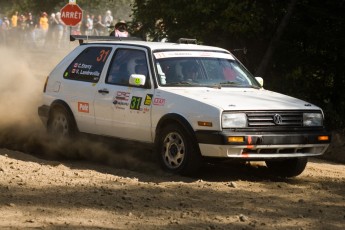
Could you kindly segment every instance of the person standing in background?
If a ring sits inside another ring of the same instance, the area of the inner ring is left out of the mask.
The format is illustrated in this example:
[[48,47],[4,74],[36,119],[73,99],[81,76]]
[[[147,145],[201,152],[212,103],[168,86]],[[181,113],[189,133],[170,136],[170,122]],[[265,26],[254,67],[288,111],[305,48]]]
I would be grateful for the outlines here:
[[39,25],[41,32],[40,30],[41,34],[42,42],[45,47],[46,44],[46,38],[49,28],[49,21],[47,17],[47,13],[45,12],[43,12],[39,20]]
[[118,37],[129,37],[129,35],[126,22],[122,20],[120,21],[119,22],[115,24],[115,28],[113,36]]
[[59,12],[56,13],[57,29],[57,42],[58,48],[61,48],[61,46],[63,38],[65,31],[65,25],[63,21],[61,19],[61,13]]
[[27,43],[30,48],[36,48],[35,39],[35,29],[37,25],[36,24],[34,20],[31,12],[29,12],[28,15],[28,17],[26,21],[26,34]]
[[108,28],[110,27],[113,22],[113,18],[112,14],[110,10],[107,10],[106,15],[104,19],[104,25]]
[[11,24],[12,28],[16,28],[18,23],[18,11],[17,11],[12,15],[11,20]]
[[104,34],[106,30],[106,28],[105,24],[102,23],[102,16],[100,15],[98,15],[97,19],[94,20],[94,25],[95,35],[100,36]]

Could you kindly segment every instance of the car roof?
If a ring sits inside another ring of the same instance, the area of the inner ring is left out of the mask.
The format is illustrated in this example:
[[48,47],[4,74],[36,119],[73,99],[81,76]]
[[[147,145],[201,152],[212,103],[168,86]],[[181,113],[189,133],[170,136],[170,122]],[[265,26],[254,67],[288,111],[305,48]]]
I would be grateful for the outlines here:
[[83,45],[94,44],[117,44],[126,45],[137,46],[146,47],[150,49],[154,52],[154,51],[171,50],[196,50],[209,51],[224,52],[228,53],[230,52],[222,48],[211,46],[192,44],[173,43],[167,42],[161,42],[139,41],[135,40],[117,41],[100,41],[86,40],[86,43],[81,44]]

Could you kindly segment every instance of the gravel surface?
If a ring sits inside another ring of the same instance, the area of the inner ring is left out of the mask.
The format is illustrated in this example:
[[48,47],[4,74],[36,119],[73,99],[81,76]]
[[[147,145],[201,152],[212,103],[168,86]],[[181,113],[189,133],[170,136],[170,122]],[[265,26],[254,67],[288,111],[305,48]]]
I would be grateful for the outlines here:
[[[165,173],[158,168],[148,170],[144,168],[130,169],[115,167],[108,164],[83,160],[83,161],[50,160],[38,158],[33,155],[6,149],[0,149],[0,228],[7,229],[30,228],[60,229],[343,229],[345,221],[345,174],[344,165],[313,159],[309,163],[304,173],[298,177],[291,179],[274,178],[269,175],[265,166],[258,163],[251,165],[227,164],[206,166],[196,178],[182,177]],[[154,165],[147,160],[146,165]]]

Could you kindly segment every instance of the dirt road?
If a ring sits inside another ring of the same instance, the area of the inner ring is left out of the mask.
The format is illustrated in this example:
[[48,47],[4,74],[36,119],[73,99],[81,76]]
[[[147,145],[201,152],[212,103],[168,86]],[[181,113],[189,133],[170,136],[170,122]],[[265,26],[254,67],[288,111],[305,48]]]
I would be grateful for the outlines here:
[[[271,177],[264,165],[258,163],[251,165],[227,164],[205,166],[196,178],[188,178],[167,174],[160,170],[149,151],[138,149],[124,149],[117,146],[94,140],[85,139],[75,142],[61,143],[57,144],[47,137],[37,116],[37,112],[44,81],[49,72],[65,54],[65,51],[43,52],[24,52],[7,48],[0,48],[0,62],[2,66],[0,90],[0,229],[138,229],[345,229],[345,165],[312,159],[304,173],[298,177],[291,179],[282,179]],[[339,141],[339,147],[343,148],[343,142]],[[70,160],[81,157],[85,160]],[[68,162],[64,156],[70,156]]]
[[[118,168],[108,165],[86,161],[44,160],[29,154],[6,149],[0,149],[0,228],[8,229],[27,228],[64,229],[343,229],[345,221],[345,171],[343,165],[312,159],[304,173],[295,179],[279,179],[270,177],[265,167],[258,164],[250,166],[238,165],[221,165],[205,167],[197,178],[188,178],[164,173],[148,160],[135,169]],[[143,166],[152,167],[148,169]]]

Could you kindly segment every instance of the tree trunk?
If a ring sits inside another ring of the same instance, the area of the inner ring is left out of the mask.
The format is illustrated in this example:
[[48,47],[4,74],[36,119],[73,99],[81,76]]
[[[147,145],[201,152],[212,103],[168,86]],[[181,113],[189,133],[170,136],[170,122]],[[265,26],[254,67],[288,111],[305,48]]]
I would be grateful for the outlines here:
[[265,76],[268,65],[271,61],[272,57],[278,41],[279,41],[282,35],[284,30],[288,24],[290,18],[297,2],[297,0],[291,0],[288,6],[287,12],[286,14],[281,21],[270,43],[262,60],[255,74],[257,76],[261,76],[261,77]]

